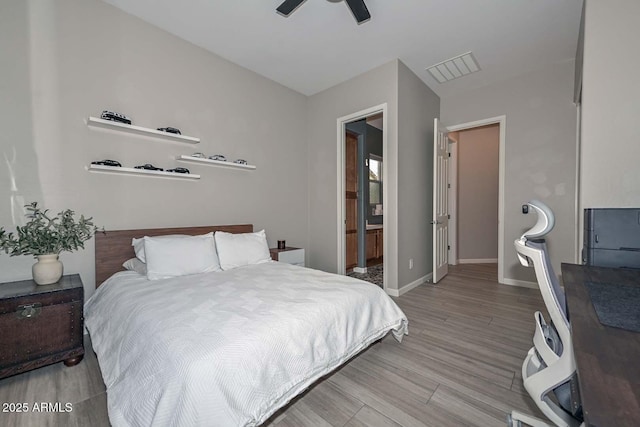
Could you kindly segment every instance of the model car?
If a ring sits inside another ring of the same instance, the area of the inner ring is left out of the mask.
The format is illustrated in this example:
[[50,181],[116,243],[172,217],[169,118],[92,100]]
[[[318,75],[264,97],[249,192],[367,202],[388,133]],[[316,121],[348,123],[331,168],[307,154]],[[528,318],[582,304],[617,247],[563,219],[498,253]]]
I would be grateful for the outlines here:
[[234,161],[234,163],[243,165],[247,165],[247,161],[243,159],[238,159]]
[[221,161],[227,161],[226,157],[223,155],[218,154],[210,156],[209,157],[210,160]]
[[122,166],[120,162],[113,160],[106,159],[104,160],[91,162],[91,164],[109,166],[116,167],[120,167]]
[[101,114],[102,119],[128,124],[130,125],[132,123],[131,119],[124,115],[119,113],[107,110],[104,110]]
[[180,173],[185,174],[189,174],[190,172],[187,168],[179,167],[172,169],[167,169],[166,172]]
[[181,132],[179,129],[171,127],[164,127],[162,128],[157,128],[157,130],[169,133],[176,134],[181,134]]
[[156,171],[163,171],[163,169],[161,168],[156,167],[151,164],[146,164],[142,165],[136,166],[133,168],[140,169]]
[[203,154],[205,153],[198,152],[191,154],[191,157],[201,158],[205,158],[207,157]]

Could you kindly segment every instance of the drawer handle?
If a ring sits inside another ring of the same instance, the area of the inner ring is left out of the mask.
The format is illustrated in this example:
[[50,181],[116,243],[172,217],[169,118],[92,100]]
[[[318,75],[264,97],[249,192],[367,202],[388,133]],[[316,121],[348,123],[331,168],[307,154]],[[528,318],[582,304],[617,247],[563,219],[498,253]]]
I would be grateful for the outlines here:
[[33,304],[25,305],[18,306],[16,311],[18,318],[25,319],[37,317],[41,312],[42,303],[33,303]]

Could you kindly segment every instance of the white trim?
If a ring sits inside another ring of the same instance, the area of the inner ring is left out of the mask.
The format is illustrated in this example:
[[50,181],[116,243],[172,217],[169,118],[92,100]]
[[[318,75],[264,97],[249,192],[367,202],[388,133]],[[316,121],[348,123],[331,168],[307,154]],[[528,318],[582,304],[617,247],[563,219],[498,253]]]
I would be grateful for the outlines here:
[[460,259],[458,260],[459,264],[478,264],[493,263],[497,263],[499,259],[495,258],[492,258],[494,259]]
[[506,135],[506,115],[503,115],[495,117],[446,127],[449,132],[456,131],[493,124],[499,124],[500,141],[499,142],[499,184],[498,207],[498,283],[505,283],[504,271],[505,269],[504,257],[505,253],[504,242],[505,227],[504,214],[504,198],[505,176],[505,157]]
[[580,167],[581,165],[581,129],[582,113],[581,104],[579,103],[576,110],[576,157],[575,192],[574,196],[575,200],[575,214],[576,234],[574,252],[574,261],[577,265],[582,263],[582,256],[581,249],[583,245],[583,237],[584,217],[581,208],[580,193],[581,171]]
[[367,267],[354,267],[353,270],[356,273],[362,274],[366,274],[367,272]]
[[[388,183],[388,165],[389,161],[388,140],[388,110],[387,103],[383,103],[337,119],[337,210],[338,225],[337,229],[337,274],[346,275],[345,256],[346,245],[345,238],[345,220],[346,216],[345,197],[345,132],[347,123],[362,119],[372,115],[382,113],[383,127],[383,182]],[[388,276],[387,259],[391,255],[389,252],[388,237],[383,238],[383,289],[387,292]],[[383,211],[385,214],[383,218],[383,226],[387,227],[389,207],[388,194],[389,185],[383,185]]]
[[391,296],[398,297],[406,293],[420,285],[428,282],[432,280],[433,274],[434,273],[430,273],[398,289],[386,289],[387,293]]
[[526,281],[507,278],[503,280],[502,284],[519,287],[531,288],[535,289],[539,289],[538,283]]
[[448,212],[450,216],[448,226],[448,242],[449,246],[448,261],[450,265],[458,265],[457,236],[457,185],[458,181],[457,176],[458,160],[458,143],[449,138],[449,151],[450,155],[449,164],[449,173],[448,180],[449,184],[448,193]]

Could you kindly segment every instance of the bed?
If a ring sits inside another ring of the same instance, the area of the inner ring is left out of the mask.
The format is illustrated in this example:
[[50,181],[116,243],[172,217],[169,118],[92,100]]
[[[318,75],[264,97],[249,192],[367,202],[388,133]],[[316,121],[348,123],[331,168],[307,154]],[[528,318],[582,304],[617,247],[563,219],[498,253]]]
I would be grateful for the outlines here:
[[406,316],[379,287],[356,279],[274,261],[248,265],[227,270],[152,280],[136,271],[121,271],[123,262],[135,256],[131,243],[131,238],[177,234],[196,235],[212,232],[252,233],[252,225],[115,231],[96,234],[96,277],[99,286],[85,305],[85,318],[107,390],[109,418],[113,426],[258,426],[317,380],[335,369],[368,346],[391,332],[399,342],[408,331]]

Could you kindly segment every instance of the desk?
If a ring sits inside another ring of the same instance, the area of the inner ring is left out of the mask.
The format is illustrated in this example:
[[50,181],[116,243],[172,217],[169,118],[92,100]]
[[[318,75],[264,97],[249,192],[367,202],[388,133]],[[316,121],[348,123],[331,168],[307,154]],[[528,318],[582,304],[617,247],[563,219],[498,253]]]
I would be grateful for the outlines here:
[[640,286],[640,271],[635,270],[584,266],[562,263],[562,272],[571,326],[573,344],[581,396],[586,426],[603,427],[640,426],[640,334],[622,329],[605,326],[600,323],[584,282],[616,283]]

